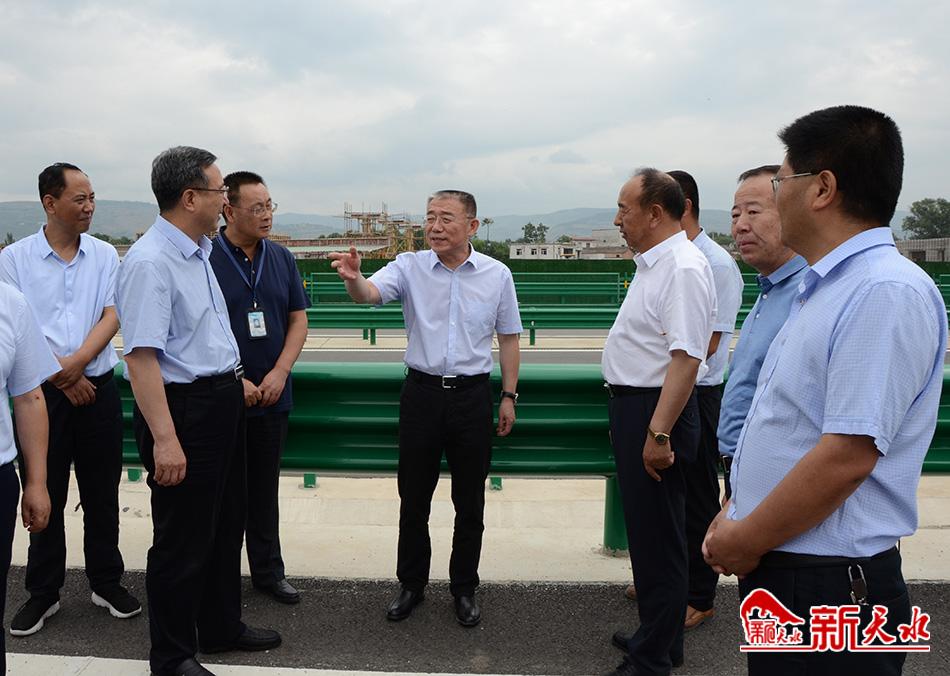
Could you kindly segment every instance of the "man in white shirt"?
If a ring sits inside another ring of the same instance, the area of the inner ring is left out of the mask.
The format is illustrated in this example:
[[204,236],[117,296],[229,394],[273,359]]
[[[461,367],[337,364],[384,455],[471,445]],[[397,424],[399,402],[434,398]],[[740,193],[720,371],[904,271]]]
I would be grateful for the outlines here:
[[696,458],[700,425],[694,384],[706,371],[704,363],[716,314],[716,301],[713,276],[707,259],[687,238],[680,225],[686,200],[678,184],[668,175],[650,168],[638,170],[620,191],[615,222],[629,247],[639,252],[634,258],[638,269],[606,342],[601,365],[609,394],[610,431],[626,524],[632,568],[637,582],[640,628],[631,635],[617,631],[612,640],[629,654],[612,675],[665,674],[683,661],[683,619],[686,612],[688,577],[685,513],[684,465]]
[[489,380],[492,367],[492,337],[497,333],[502,380],[496,434],[507,436],[515,420],[521,325],[512,275],[506,266],[473,250],[469,241],[479,226],[474,196],[464,191],[438,191],[428,198],[425,232],[431,250],[402,254],[367,280],[359,273],[360,259],[353,247],[349,253],[332,253],[333,264],[354,301],[377,304],[398,300],[402,302],[408,338],[405,360],[408,370],[400,401],[398,486],[401,501],[397,572],[402,589],[387,611],[389,621],[405,620],[423,597],[429,574],[431,551],[428,527],[431,498],[438,481],[443,451],[452,476],[452,498],[456,514],[450,570],[450,590],[455,600],[456,620],[465,627],[477,626],[482,616],[475,600],[483,529],[484,487],[491,460],[493,401]]
[[23,292],[61,368],[42,385],[49,418],[49,446],[46,475],[52,510],[47,530],[31,535],[25,581],[30,597],[11,620],[11,635],[26,636],[41,630],[45,620],[59,610],[59,592],[65,581],[66,555],[64,517],[71,466],[74,466],[83,514],[86,572],[95,605],[107,608],[114,617],[126,619],[141,613],[141,605],[120,583],[125,568],[119,549],[118,487],[122,466],[122,407],[112,372],[118,360],[110,341],[119,327],[114,303],[118,256],[112,245],[88,235],[95,208],[95,196],[88,176],[74,165],[58,162],[39,173],[38,187],[47,222],[38,232],[7,247],[0,254],[0,278]]
[[686,631],[695,628],[715,615],[714,604],[718,576],[704,560],[701,547],[708,527],[719,511],[719,452],[717,435],[723,391],[724,375],[728,361],[730,345],[742,299],[743,280],[736,262],[728,252],[711,238],[699,224],[699,193],[695,179],[688,172],[677,170],[669,173],[679,184],[686,198],[686,209],[681,223],[687,236],[706,257],[713,273],[717,302],[717,314],[707,356],[707,373],[697,382],[697,400],[700,418],[700,439],[696,462],[686,467],[686,528],[689,563],[689,583],[688,602],[684,625]]

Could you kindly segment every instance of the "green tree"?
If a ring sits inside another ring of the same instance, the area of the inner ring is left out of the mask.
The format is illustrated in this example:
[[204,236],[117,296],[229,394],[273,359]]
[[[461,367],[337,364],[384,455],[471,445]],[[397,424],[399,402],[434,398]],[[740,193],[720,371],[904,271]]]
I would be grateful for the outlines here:
[[559,237],[556,241],[557,243],[561,243],[566,244],[570,243],[572,239],[572,235],[564,234]]
[[950,237],[950,201],[942,198],[926,198],[914,202],[911,206],[909,215],[903,219],[903,230],[910,232],[912,239],[922,239]]
[[490,217],[486,217],[481,220],[481,226],[486,229],[486,240],[490,241],[491,226],[494,222],[494,219]]
[[91,233],[91,236],[111,244],[115,244],[114,240],[108,235],[100,232]]
[[728,234],[707,231],[708,236],[714,241],[718,244],[726,248],[733,246],[734,240],[732,236]]
[[547,234],[549,229],[541,222],[535,227],[536,236],[533,241],[537,243],[546,243]]
[[509,258],[511,240],[507,240],[503,242],[499,241],[490,241],[477,238],[473,238],[471,242],[474,249],[479,252],[501,261],[507,261]]
[[517,242],[524,243],[529,243],[537,241],[536,239],[537,235],[536,226],[531,222],[529,222],[522,227],[523,236],[517,240]]

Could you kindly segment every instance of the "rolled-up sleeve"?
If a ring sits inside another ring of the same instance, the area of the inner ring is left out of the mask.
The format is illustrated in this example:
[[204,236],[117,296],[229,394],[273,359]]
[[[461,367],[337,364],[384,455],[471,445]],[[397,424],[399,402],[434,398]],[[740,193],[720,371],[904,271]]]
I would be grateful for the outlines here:
[[141,347],[148,347],[164,350],[167,342],[171,321],[171,291],[165,279],[153,262],[145,260],[132,262],[127,261],[122,264],[117,285],[117,310],[122,328],[123,344],[123,355],[127,355],[135,349]]

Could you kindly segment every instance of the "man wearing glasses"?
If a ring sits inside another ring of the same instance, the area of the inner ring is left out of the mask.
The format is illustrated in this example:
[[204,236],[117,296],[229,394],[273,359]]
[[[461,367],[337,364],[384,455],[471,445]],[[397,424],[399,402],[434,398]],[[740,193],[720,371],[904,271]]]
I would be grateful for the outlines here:
[[[354,246],[347,253],[331,253],[332,263],[355,302],[379,304],[398,300],[402,302],[408,339],[405,361],[408,368],[400,399],[398,488],[401,502],[396,573],[402,590],[388,607],[387,618],[392,621],[406,620],[422,600],[429,578],[431,551],[428,524],[432,496],[438,481],[443,452],[451,473],[453,502],[456,514],[449,574],[457,621],[464,627],[475,627],[482,617],[475,596],[484,523],[485,485],[491,459],[492,427],[499,436],[508,435],[514,423],[520,355],[518,341],[522,328],[512,275],[506,266],[473,250],[470,241],[479,227],[474,196],[467,192],[444,189],[428,198],[425,231],[430,250],[402,254],[367,280],[360,274],[360,258]],[[493,424],[493,397],[489,381],[492,365],[492,338],[497,333],[502,389],[498,396],[498,424]]]
[[[813,607],[855,605],[860,609],[859,638],[872,620],[872,608],[882,605],[887,611],[884,631],[897,637],[897,625],[910,622],[911,610],[897,545],[900,538],[913,533],[917,524],[916,494],[923,461],[935,430],[947,340],[947,314],[941,295],[928,275],[897,252],[889,225],[902,186],[903,151],[900,133],[892,119],[876,111],[851,105],[820,110],[798,119],[779,134],[788,151],[773,182],[784,242],[810,264],[788,318],[767,353],[747,420],[739,438],[732,468],[732,498],[710,527],[704,546],[707,561],[721,573],[739,574],[742,596],[764,587],[797,616],[808,618]],[[900,674],[906,652],[853,652],[848,645],[842,652],[749,652],[749,674]]]
[[161,153],[152,163],[152,186],[160,211],[153,226],[129,249],[118,276],[118,311],[122,326],[127,371],[137,403],[133,411],[136,440],[152,494],[153,544],[149,551],[146,575],[151,643],[150,664],[153,674],[199,676],[212,673],[195,661],[196,651],[267,650],[281,644],[278,632],[248,627],[241,620],[240,560],[245,516],[244,393],[238,345],[231,330],[225,301],[208,259],[213,247],[209,239],[227,198],[227,189],[212,153],[193,147],[175,147]]
[[210,261],[227,303],[231,327],[238,344],[245,372],[244,385],[247,421],[246,438],[247,470],[247,521],[245,537],[252,584],[281,603],[294,604],[300,601],[299,593],[286,579],[279,538],[278,491],[281,459],[287,436],[289,411],[292,407],[291,368],[299,355],[307,336],[306,308],[310,306],[293,256],[288,249],[268,240],[276,207],[262,178],[255,173],[242,171],[229,174],[224,180],[228,188],[228,200],[222,209],[226,224],[214,240]]

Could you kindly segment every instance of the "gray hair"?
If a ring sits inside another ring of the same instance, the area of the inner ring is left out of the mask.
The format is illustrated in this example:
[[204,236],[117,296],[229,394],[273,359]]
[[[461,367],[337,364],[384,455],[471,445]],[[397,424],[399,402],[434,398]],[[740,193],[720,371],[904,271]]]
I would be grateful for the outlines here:
[[476,218],[477,214],[477,207],[475,199],[473,195],[467,192],[458,190],[440,190],[428,196],[427,205],[432,201],[436,199],[457,199],[462,205],[468,218]]
[[151,186],[161,213],[173,208],[177,205],[182,193],[189,188],[195,187],[208,188],[208,182],[204,170],[216,161],[216,156],[207,150],[186,146],[177,146],[163,151],[152,162]]

